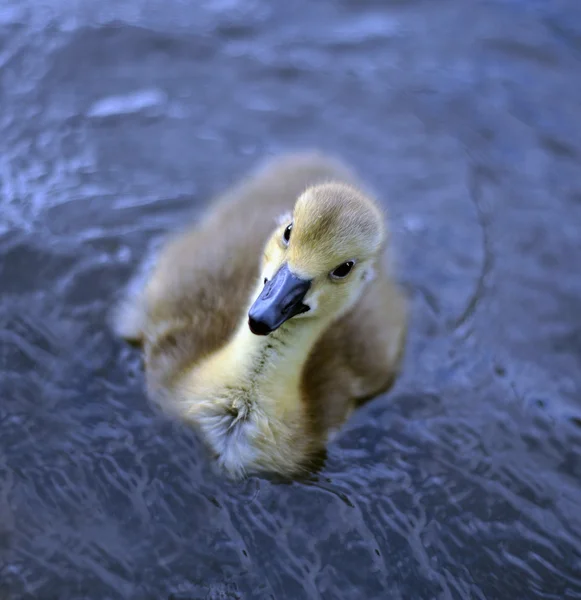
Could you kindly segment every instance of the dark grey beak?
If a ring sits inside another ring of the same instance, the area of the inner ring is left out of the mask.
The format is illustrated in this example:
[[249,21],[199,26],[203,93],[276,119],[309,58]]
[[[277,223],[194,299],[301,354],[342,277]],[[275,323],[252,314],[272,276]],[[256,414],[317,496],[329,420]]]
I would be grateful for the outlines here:
[[302,279],[292,274],[286,262],[273,277],[270,281],[267,281],[261,293],[251,307],[248,314],[249,320],[249,326],[252,332],[257,335],[267,335],[277,329],[286,321],[296,315],[308,311],[309,307],[302,302],[311,285],[311,281]]

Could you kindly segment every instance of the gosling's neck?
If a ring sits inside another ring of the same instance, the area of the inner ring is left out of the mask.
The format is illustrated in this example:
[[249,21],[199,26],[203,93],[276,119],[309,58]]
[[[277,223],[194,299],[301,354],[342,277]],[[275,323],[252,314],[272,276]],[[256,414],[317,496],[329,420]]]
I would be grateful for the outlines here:
[[228,350],[232,357],[237,356],[238,360],[232,361],[240,370],[239,374],[251,392],[260,392],[255,395],[267,402],[269,398],[275,399],[282,395],[299,395],[302,371],[312,349],[328,324],[325,319],[294,318],[288,321],[275,331],[267,336],[258,336],[251,332],[245,314],[238,327],[236,333],[229,346]]

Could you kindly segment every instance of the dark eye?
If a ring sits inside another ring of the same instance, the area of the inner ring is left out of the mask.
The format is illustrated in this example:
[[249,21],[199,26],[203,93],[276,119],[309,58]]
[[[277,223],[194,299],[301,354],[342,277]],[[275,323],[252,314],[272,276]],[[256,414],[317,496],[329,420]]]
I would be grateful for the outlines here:
[[292,223],[285,228],[283,235],[283,240],[286,246],[289,243],[292,229]]
[[351,271],[354,265],[354,261],[347,261],[339,266],[331,272],[331,277],[337,279],[341,279],[346,277]]

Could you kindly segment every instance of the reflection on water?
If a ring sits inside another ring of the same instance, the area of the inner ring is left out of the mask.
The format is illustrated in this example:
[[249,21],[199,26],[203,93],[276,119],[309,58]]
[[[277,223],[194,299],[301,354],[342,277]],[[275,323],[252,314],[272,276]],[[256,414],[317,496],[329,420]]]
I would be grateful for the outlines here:
[[[275,4],[261,0],[241,3],[47,2],[43,6],[18,0],[0,10],[1,45],[0,160],[0,598],[60,598],[354,598],[581,598],[581,362],[580,294],[581,156],[581,7],[573,0],[550,3],[509,1],[380,3],[374,0]],[[113,338],[104,325],[109,304],[152,245],[265,155],[307,145],[336,152],[355,165],[390,205],[400,273],[413,301],[414,318],[404,375],[393,391],[359,411],[332,447],[324,472],[310,484],[279,485],[256,477],[238,485],[225,482],[210,469],[195,434],[158,416],[145,400],[138,354]]]

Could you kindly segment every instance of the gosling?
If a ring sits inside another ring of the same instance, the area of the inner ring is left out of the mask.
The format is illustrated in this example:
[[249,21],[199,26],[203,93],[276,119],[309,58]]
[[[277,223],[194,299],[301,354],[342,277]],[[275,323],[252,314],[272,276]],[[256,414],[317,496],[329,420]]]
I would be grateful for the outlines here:
[[114,312],[113,328],[120,337],[143,347],[148,395],[167,412],[196,427],[223,472],[233,478],[266,472],[293,478],[311,471],[328,444],[358,404],[389,390],[400,370],[407,329],[407,308],[405,298],[391,275],[388,224],[379,206],[350,169],[337,160],[315,152],[288,155],[268,163],[219,198],[199,223],[174,236],[162,249],[144,281],[134,283]]

